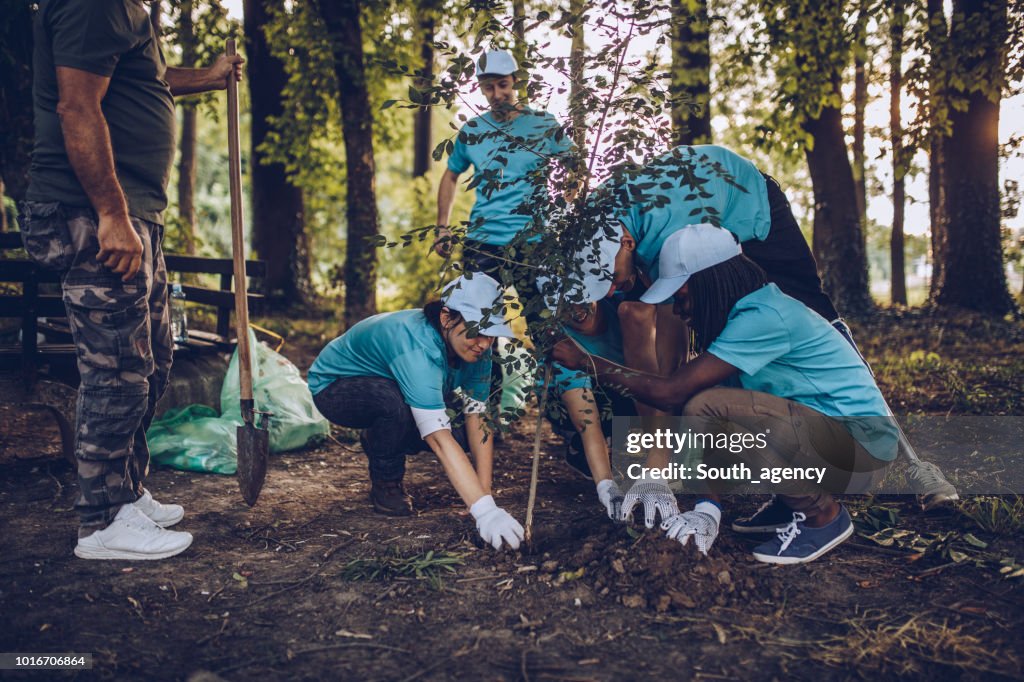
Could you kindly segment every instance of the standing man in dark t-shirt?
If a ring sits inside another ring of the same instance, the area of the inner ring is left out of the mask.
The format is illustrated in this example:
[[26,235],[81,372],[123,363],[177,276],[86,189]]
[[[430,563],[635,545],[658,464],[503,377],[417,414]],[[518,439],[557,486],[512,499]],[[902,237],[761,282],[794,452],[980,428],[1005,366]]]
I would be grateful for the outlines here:
[[77,415],[76,457],[78,462],[80,530],[75,555],[91,559],[159,559],[179,554],[193,541],[190,533],[166,530],[184,516],[181,506],[160,504],[142,485],[150,462],[144,433],[168,378],[172,347],[167,303],[167,278],[161,246],[167,182],[174,153],[175,121],[173,96],[226,88],[227,77],[241,78],[241,57],[221,55],[209,69],[167,68],[145,6],[140,0],[41,0],[34,21],[34,110],[36,135],[26,201],[21,205],[20,223],[26,250],[42,266],[61,271],[63,297],[76,347],[81,378]]

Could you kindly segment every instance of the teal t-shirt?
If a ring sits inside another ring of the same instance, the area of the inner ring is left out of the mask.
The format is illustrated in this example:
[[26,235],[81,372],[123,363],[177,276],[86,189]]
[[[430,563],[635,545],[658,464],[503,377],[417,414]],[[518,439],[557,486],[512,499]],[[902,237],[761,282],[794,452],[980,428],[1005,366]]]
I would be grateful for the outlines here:
[[763,241],[769,233],[771,221],[765,178],[751,162],[728,149],[717,145],[678,146],[651,161],[637,172],[617,181],[610,181],[597,193],[614,205],[606,215],[619,220],[636,240],[635,257],[638,265],[654,280],[658,275],[658,261],[662,245],[671,234],[687,226],[707,222],[721,226],[734,233],[740,242],[756,239]]
[[544,167],[546,159],[570,149],[572,145],[558,121],[550,114],[525,108],[511,121],[496,121],[490,112],[471,119],[460,130],[448,161],[448,169],[457,174],[463,173],[472,165],[474,169],[472,182],[476,192],[475,202],[471,212],[468,237],[477,241],[500,246],[506,245],[535,218],[526,208],[533,200],[547,204],[547,179]]
[[874,419],[847,419],[843,421],[854,437],[877,459],[890,461],[896,457],[897,433],[882,396],[867,367],[847,340],[822,317],[780,290],[775,284],[769,284],[739,300],[730,312],[724,331],[708,348],[707,352],[736,367],[743,387],[799,402],[831,417],[870,417]]
[[444,396],[458,386],[470,397],[483,403],[488,400],[492,360],[490,351],[475,363],[460,362],[455,368],[449,365],[443,339],[427,320],[421,308],[375,315],[359,322],[341,336],[333,340],[321,351],[308,372],[308,383],[312,394],[318,394],[339,377],[376,376],[394,380],[398,385],[408,405],[417,409],[432,410],[446,408]]
[[[621,329],[617,313],[619,297],[612,297],[597,302],[606,322],[603,332],[593,335],[586,335],[568,327],[564,328],[567,334],[579,343],[590,354],[604,358],[618,364],[624,364]],[[555,362],[555,371],[552,384],[561,392],[578,388],[592,389],[592,380],[588,372],[571,370]]]
[[41,0],[34,21],[33,85],[35,138],[27,197],[30,201],[59,202],[70,206],[89,207],[91,203],[68,160],[57,106],[59,98],[56,67],[67,67],[110,78],[101,106],[110,136],[117,178],[124,192],[130,215],[159,224],[167,203],[166,188],[175,151],[175,114],[173,98],[164,77],[166,65],[150,21],[148,5],[136,0]]

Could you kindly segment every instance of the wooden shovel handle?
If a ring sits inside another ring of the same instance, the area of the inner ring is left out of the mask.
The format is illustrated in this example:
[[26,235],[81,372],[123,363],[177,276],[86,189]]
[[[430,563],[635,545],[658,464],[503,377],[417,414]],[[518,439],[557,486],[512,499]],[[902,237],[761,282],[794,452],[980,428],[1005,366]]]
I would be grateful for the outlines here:
[[[247,303],[247,279],[245,271],[243,209],[241,174],[238,93],[238,84],[232,70],[227,77],[228,123],[229,139],[229,166],[231,215],[236,324],[240,381],[240,395],[243,408],[242,415],[246,422],[252,423],[252,402],[253,398],[251,356],[248,331],[249,323]],[[227,39],[225,51],[230,57],[236,53],[235,39]]]

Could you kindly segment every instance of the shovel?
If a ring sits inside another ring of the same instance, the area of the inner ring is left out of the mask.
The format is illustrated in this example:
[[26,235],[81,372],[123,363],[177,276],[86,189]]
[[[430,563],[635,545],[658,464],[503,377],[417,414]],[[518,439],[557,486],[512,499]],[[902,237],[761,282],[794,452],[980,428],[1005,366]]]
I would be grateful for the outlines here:
[[[233,73],[228,76],[227,87],[229,143],[229,164],[234,284],[241,413],[244,424],[237,427],[237,480],[244,500],[250,507],[256,503],[266,476],[269,448],[268,413],[256,412],[254,404],[247,296],[247,279],[245,270],[239,130],[238,85]],[[235,40],[227,39],[226,55],[235,55]],[[254,423],[258,413],[259,424]]]

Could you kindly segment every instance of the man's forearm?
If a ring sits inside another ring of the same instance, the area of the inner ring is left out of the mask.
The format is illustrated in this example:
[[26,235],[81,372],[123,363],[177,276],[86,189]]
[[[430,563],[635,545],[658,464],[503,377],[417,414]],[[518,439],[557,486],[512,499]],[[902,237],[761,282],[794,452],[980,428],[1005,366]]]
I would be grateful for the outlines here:
[[649,405],[668,411],[682,404],[687,396],[674,395],[673,387],[668,378],[633,370],[600,357],[592,356],[593,370],[599,382],[607,384],[623,389],[626,394]]
[[457,176],[453,176],[451,171],[446,170],[439,184],[437,202],[438,206],[437,219],[437,225],[448,225],[454,200],[454,196],[457,184]]
[[212,68],[189,68],[167,67],[165,77],[173,96],[179,96],[205,92],[214,90],[226,88],[226,79],[215,76]]
[[71,167],[74,171],[94,210],[101,216],[127,216],[128,211],[124,194],[116,175],[115,166],[108,126],[99,105],[74,106],[62,101],[58,107],[65,147]]

